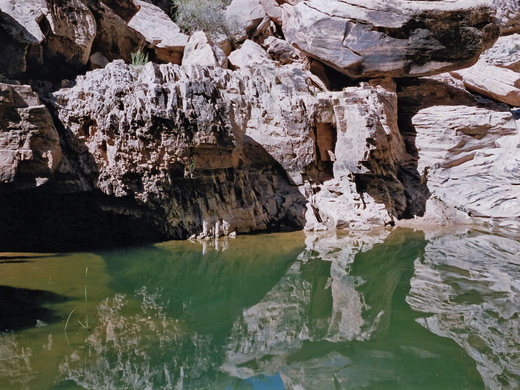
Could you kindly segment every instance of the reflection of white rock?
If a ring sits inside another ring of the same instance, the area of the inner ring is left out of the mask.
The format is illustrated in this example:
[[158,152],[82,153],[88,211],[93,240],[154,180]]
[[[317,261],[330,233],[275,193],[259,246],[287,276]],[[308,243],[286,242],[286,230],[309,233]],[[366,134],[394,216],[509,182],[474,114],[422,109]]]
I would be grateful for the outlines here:
[[[117,389],[124,388],[153,389],[182,389],[186,382],[185,377],[190,377],[195,380],[200,379],[201,373],[208,372],[214,363],[208,357],[210,353],[208,336],[183,331],[179,322],[166,316],[161,295],[157,292],[150,293],[144,287],[135,292],[141,304],[139,309],[132,315],[127,311],[130,305],[123,295],[117,294],[111,299],[106,299],[98,308],[98,321],[82,347],[88,351],[88,358],[83,359],[82,352],[75,351],[65,358],[59,369],[61,380],[69,380],[86,389]],[[186,348],[193,350],[188,359],[182,355]]]
[[[353,262],[356,254],[371,249],[375,243],[382,242],[389,233],[387,229],[370,233],[355,233],[339,236],[333,233],[309,234],[306,240],[307,249],[298,257],[301,262],[295,262],[279,283],[257,304],[243,311],[242,317],[235,322],[227,349],[226,362],[222,365],[221,370],[233,376],[243,379],[262,374],[271,376],[287,365],[287,357],[292,353],[301,349],[304,341],[320,341],[343,342],[355,340],[368,340],[377,326],[380,315],[375,315],[372,323],[366,323],[362,314],[370,309],[364,302],[363,298],[355,289],[362,281],[348,274],[349,267]],[[313,288],[319,288],[302,275],[302,268],[312,260],[319,261],[324,260],[330,262],[330,276],[324,288],[328,290],[332,300],[331,315],[327,318],[312,318],[311,313]],[[338,355],[332,359],[346,359]]]
[[508,238],[476,233],[469,233],[462,235],[448,235],[431,239],[425,250],[424,262],[416,261],[414,277],[411,282],[412,287],[407,301],[415,311],[434,314],[417,320],[425,327],[437,335],[451,338],[464,348],[475,361],[478,369],[487,387],[491,389],[517,389],[520,385],[520,302],[518,298],[520,290],[520,242]]
[[0,332],[0,383],[9,384],[20,389],[30,389],[29,383],[36,377],[36,373],[32,368],[31,364],[32,350],[29,348],[25,348],[18,345],[13,334]]
[[386,237],[390,234],[390,230],[376,229],[369,232],[352,231],[348,235],[331,233],[319,234],[309,234],[306,239],[306,250],[300,255],[300,259],[308,260],[317,254],[323,260],[331,262],[331,273],[330,284],[333,303],[326,340],[334,342],[369,339],[371,334],[377,326],[381,313],[376,316],[372,324],[366,324],[362,317],[363,311],[369,309],[364,303],[362,296],[355,289],[362,281],[348,274],[349,267],[354,261],[356,254],[368,251],[377,243],[382,243]]
[[[289,353],[293,352],[301,348],[303,341],[309,339],[308,329],[305,323],[306,316],[305,311],[310,301],[311,285],[308,281],[302,279],[299,274],[301,263],[295,262],[284,277],[264,298],[261,302],[244,311],[242,317],[235,322],[227,349],[226,363],[220,368],[233,376],[240,378],[248,378],[259,373],[274,375]],[[245,363],[254,361],[259,368],[248,367]],[[273,359],[261,359],[269,355],[274,355]]]

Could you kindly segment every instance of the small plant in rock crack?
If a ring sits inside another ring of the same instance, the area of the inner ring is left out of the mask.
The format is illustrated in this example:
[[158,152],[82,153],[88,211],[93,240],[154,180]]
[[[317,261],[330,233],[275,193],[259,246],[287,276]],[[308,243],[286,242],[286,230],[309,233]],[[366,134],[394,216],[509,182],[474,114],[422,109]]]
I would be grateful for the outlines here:
[[[85,304],[85,317],[83,322],[78,319],[78,323],[80,324],[82,328],[88,331],[91,329],[89,324],[88,305],[87,281],[88,273],[88,267],[86,267],[85,272],[84,298]],[[75,311],[81,307],[77,305],[69,314],[66,321],[64,328],[64,334],[68,345],[72,348],[69,341],[67,333],[67,329],[72,316]]]
[[196,165],[196,161],[194,157],[191,157],[190,160],[189,164],[185,166],[185,177],[193,178],[194,176],[195,169]]
[[144,65],[149,61],[148,54],[145,53],[140,50],[137,51],[131,54],[131,64],[135,66],[140,66]]

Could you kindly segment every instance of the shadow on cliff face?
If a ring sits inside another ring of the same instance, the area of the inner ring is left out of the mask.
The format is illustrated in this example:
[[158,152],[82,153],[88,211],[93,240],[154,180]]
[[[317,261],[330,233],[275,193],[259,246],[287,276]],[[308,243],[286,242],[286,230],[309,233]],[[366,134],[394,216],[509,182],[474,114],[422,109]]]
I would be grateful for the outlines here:
[[[302,228],[306,201],[295,186],[291,185],[285,172],[260,144],[248,137],[244,139],[243,158],[236,167],[213,169],[209,166],[196,169],[187,177],[184,165],[179,164],[170,170],[166,179],[150,190],[144,190],[143,174],[130,170],[136,163],[128,164],[120,176],[112,176],[113,172],[100,171],[100,166],[84,141],[62,125],[54,114],[54,121],[59,132],[63,157],[61,165],[46,184],[27,190],[17,191],[8,183],[0,186],[0,206],[4,223],[0,224],[0,251],[60,251],[90,249],[163,241],[167,239],[182,239],[203,231],[205,223],[228,217],[238,225],[243,218],[244,228],[238,232],[294,230]],[[119,180],[128,191],[128,195],[123,197],[105,195],[97,188],[106,187]],[[146,192],[150,200],[145,202],[136,200]],[[212,152],[202,149],[197,151],[201,157]],[[257,219],[262,221],[259,230]],[[15,180],[25,179],[18,175]],[[227,151],[217,150],[221,154]]]
[[427,172],[418,172],[419,152],[416,145],[416,132],[411,120],[417,111],[416,101],[403,99],[399,94],[402,89],[402,84],[408,81],[399,80],[397,83],[398,103],[398,127],[406,147],[407,156],[399,167],[398,172],[398,178],[403,183],[407,204],[406,210],[402,217],[405,219],[409,219],[415,216],[423,216],[426,210],[426,204],[428,199],[431,195],[427,185]]
[[[79,250],[120,245],[136,244],[140,242],[158,241],[165,238],[144,221],[138,221],[127,215],[119,215],[103,209],[105,206],[108,210],[114,200],[100,194],[84,192],[62,194],[47,190],[47,186],[43,186],[33,190],[0,194],[0,202],[2,209],[2,222],[0,226],[0,251],[62,251]],[[135,206],[132,201],[120,198],[117,202],[120,208],[122,203]]]
[[[398,79],[397,84],[399,128],[410,157],[401,168],[400,173],[401,180],[405,183],[410,217],[414,215],[423,215],[417,211],[425,212],[426,200],[431,196],[427,184],[428,177],[433,180],[437,190],[447,181],[449,177],[453,177],[453,183],[458,180],[456,171],[446,171],[445,176],[441,178],[439,173],[430,172],[456,167],[464,162],[473,160],[475,153],[479,151],[478,141],[492,132],[493,124],[491,117],[482,117],[483,123],[477,127],[468,119],[465,127],[457,126],[448,115],[464,115],[464,108],[468,107],[490,111],[503,112],[504,108],[497,104],[490,104],[483,101],[476,95],[471,94],[455,84],[451,85],[446,81],[441,81],[433,79]],[[445,111],[446,119],[442,118],[441,113],[437,116],[428,113],[428,108],[435,108],[441,112]],[[423,134],[418,134],[414,123],[416,119],[420,130]],[[422,173],[417,171],[419,165],[425,166]],[[451,122],[443,129],[441,122]],[[419,151],[424,162],[420,164],[419,157]],[[459,113],[455,110],[459,105],[461,109]],[[417,143],[423,143],[418,151]],[[472,196],[466,195],[466,202]],[[474,141],[472,149],[468,146]],[[441,132],[446,133],[440,139]],[[478,170],[487,168],[483,165]],[[449,159],[450,154],[455,157]],[[484,140],[481,147],[485,146]],[[429,122],[424,118],[430,118]],[[464,151],[466,143],[468,147]],[[479,202],[483,199],[479,196]],[[442,155],[447,157],[438,157]]]

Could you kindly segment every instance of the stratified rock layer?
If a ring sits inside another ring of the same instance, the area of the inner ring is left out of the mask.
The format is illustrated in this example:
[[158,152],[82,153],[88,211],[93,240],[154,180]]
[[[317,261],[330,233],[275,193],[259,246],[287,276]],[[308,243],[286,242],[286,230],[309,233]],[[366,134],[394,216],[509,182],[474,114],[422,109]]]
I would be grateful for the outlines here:
[[390,76],[394,77],[431,75],[471,65],[476,62],[480,53],[491,46],[499,35],[499,29],[495,21],[492,7],[464,0],[427,2],[417,1],[402,1],[384,2],[379,0],[359,1],[333,1],[308,0],[299,2],[295,6],[283,5],[283,29],[286,39],[304,52],[353,78]]
[[477,97],[464,90],[462,84],[448,77],[402,83],[399,95],[401,130],[406,139],[413,139],[418,150],[419,162],[419,170],[427,179],[432,195],[426,208],[427,215],[434,216],[435,223],[476,222],[519,228],[520,206],[520,151],[520,133],[512,113],[508,106]]

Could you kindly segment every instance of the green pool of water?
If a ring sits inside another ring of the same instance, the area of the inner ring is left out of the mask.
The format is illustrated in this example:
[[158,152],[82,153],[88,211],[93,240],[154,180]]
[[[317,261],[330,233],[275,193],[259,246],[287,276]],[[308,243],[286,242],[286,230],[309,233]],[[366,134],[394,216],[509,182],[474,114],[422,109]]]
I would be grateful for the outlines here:
[[0,253],[0,389],[450,389],[518,389],[520,385],[520,240],[516,237],[477,231],[434,233],[399,229],[366,233],[307,235],[302,232],[251,236],[202,242],[170,242],[136,248],[89,253],[36,254],[32,253]]

